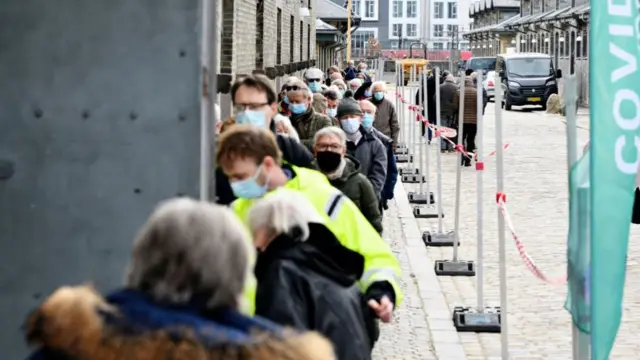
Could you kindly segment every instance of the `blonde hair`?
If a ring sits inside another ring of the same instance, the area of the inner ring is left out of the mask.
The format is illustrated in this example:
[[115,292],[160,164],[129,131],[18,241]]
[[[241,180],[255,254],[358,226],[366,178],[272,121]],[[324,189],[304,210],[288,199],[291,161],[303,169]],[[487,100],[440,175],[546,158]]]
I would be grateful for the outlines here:
[[237,308],[240,304],[246,278],[250,275],[250,252],[248,235],[237,217],[229,208],[188,198],[177,198],[165,201],[159,204],[141,229],[134,243],[127,279],[127,286],[141,291],[147,294],[155,301],[179,305],[188,303],[196,298],[205,300],[207,308],[215,308],[225,306]]
[[295,229],[299,229],[302,235],[301,238],[303,241],[309,238],[309,223],[323,223],[324,221],[310,201],[300,192],[288,189],[278,189],[266,197],[256,202],[249,212],[248,217],[249,228],[254,234],[258,229],[265,228],[270,232],[277,235],[290,233]]

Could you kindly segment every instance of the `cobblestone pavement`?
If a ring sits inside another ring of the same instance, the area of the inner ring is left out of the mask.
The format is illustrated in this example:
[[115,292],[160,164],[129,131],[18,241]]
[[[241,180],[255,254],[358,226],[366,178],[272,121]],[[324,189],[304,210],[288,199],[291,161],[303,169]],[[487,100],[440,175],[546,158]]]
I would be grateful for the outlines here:
[[[476,277],[435,277],[432,261],[451,258],[452,248],[423,248],[419,232],[438,229],[436,219],[414,219],[405,192],[418,190],[416,184],[402,184],[397,187],[394,206],[385,216],[386,235],[403,266],[403,280],[408,299],[398,311],[395,324],[383,327],[382,338],[377,347],[375,359],[500,359],[500,335],[494,334],[457,333],[452,329],[450,311],[457,305],[474,306],[476,302]],[[515,227],[528,252],[539,267],[552,278],[565,275],[566,265],[565,253],[568,218],[565,127],[562,117],[513,107],[515,111],[504,112],[504,141],[511,145],[505,152],[505,189],[508,199],[507,204]],[[507,271],[509,331],[509,346],[511,359],[571,359],[571,328],[569,315],[563,308],[566,295],[566,285],[547,285],[533,276],[520,259],[511,237],[507,234]],[[640,269],[637,262],[640,251],[640,230],[632,226],[623,322],[610,359],[634,359],[640,351],[640,343],[634,338],[640,331]],[[485,159],[483,202],[484,214],[485,305],[499,306],[499,292],[495,157]],[[473,168],[464,168],[462,173],[461,222],[459,231],[461,240],[460,259],[476,261],[476,174]],[[456,154],[443,154],[442,162],[444,231],[452,230],[454,220]],[[494,103],[489,103],[485,117],[484,155],[494,150]],[[588,116],[579,116],[579,144],[584,144],[588,137]],[[436,171],[433,165],[429,178],[435,193]],[[431,162],[435,166],[436,144],[430,146]],[[416,124],[406,116],[405,125]],[[462,347],[465,355],[458,352]]]

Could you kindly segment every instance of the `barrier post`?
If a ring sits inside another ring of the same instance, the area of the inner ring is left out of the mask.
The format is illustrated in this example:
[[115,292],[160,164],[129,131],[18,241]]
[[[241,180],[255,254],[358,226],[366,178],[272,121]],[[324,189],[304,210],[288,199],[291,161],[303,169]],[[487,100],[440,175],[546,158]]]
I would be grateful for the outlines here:
[[[422,192],[422,183],[424,180],[424,175],[421,175],[423,160],[423,145],[421,137],[416,137],[418,129],[416,129],[415,123],[417,115],[417,111],[413,111],[410,115],[409,122],[409,126],[411,127],[414,159],[415,159],[416,146],[415,141],[418,141],[418,157],[419,161],[417,166],[413,161],[411,163],[412,167],[404,169],[400,172],[401,176],[401,181],[404,183],[420,183],[420,192]],[[413,65],[410,77],[411,86],[416,82],[418,78],[416,65]],[[409,101],[412,101],[419,90],[414,93],[414,88],[411,87]]]
[[[399,68],[398,88],[398,92],[401,97],[398,102],[399,106],[397,109],[399,116],[399,122],[403,139],[402,150],[398,150],[396,157],[396,163],[408,163],[413,157],[409,150],[410,136],[410,128],[408,132],[406,128],[407,127],[405,114],[406,110],[403,101],[405,95],[404,80],[404,68],[401,64],[397,64]],[[405,169],[405,168],[399,168],[401,175]]]
[[435,273],[439,276],[475,276],[475,265],[473,261],[458,260],[458,249],[460,242],[459,230],[460,218],[461,175],[462,166],[462,162],[464,154],[463,137],[463,122],[465,89],[465,75],[462,75],[460,82],[458,129],[457,133],[458,137],[458,142],[456,147],[457,151],[456,191],[454,230],[455,239],[453,242],[453,256],[452,260],[439,260],[435,261]]
[[[499,250],[499,267],[500,289],[500,312],[501,334],[501,346],[502,360],[509,360],[508,337],[508,324],[506,272],[505,228],[505,220],[501,213],[499,207],[497,210],[498,224]],[[496,91],[494,96],[495,110],[495,130],[496,152],[496,168],[497,198],[504,197],[504,169],[503,146],[502,131],[503,127],[502,120],[502,97],[503,99],[502,87]]]
[[434,135],[437,139],[436,162],[436,189],[438,202],[437,203],[437,212],[438,224],[437,231],[434,233],[427,231],[423,232],[422,239],[426,246],[436,246],[440,247],[449,246],[453,246],[455,235],[453,231],[445,233],[444,230],[443,218],[444,216],[442,202],[442,156],[441,151],[443,142],[440,130],[442,125],[441,112],[441,97],[439,79],[440,81],[440,68],[435,68],[435,78],[436,84],[435,91],[436,121]]
[[457,330],[461,332],[473,332],[496,333],[501,331],[500,322],[500,315],[499,308],[484,307],[483,281],[484,277],[483,252],[483,226],[484,222],[483,191],[484,158],[482,154],[484,149],[484,122],[483,109],[484,111],[482,84],[482,71],[477,72],[477,116],[476,155],[476,161],[475,165],[477,177],[477,257],[476,261],[477,267],[477,307],[455,307],[453,313],[454,325]]
[[[430,147],[424,148],[424,142],[427,141],[428,125],[423,123],[427,121],[426,115],[421,121],[416,121],[416,130],[421,132],[424,125],[425,133],[419,136],[421,146],[420,153],[421,167],[423,154],[426,150],[426,156],[425,173],[420,176],[420,184],[418,192],[408,192],[408,201],[413,204],[423,204],[423,206],[419,205],[413,207],[413,213],[416,218],[432,218],[437,217],[433,206],[434,200],[433,194],[430,189],[429,181],[428,177],[430,173]],[[426,65],[422,70],[420,86],[423,88],[420,91],[419,103],[416,106],[420,105],[424,113],[428,115],[428,100],[429,96],[427,83],[429,78]],[[426,183],[426,193],[424,190]]]
[[401,90],[399,82],[400,72],[400,64],[396,62],[395,65],[395,71],[394,75],[395,83],[395,107],[397,115],[399,119],[400,130],[398,143],[396,147],[395,155],[404,154],[408,152],[405,142],[405,127],[402,121],[401,109],[402,105],[401,98]]

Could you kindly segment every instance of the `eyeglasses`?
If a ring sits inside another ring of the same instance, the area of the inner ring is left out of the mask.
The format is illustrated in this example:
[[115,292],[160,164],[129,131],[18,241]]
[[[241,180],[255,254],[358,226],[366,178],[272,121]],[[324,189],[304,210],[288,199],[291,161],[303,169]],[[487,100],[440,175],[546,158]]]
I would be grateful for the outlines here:
[[286,86],[285,85],[284,90],[288,92],[289,91],[297,91],[302,89],[303,88],[293,85],[295,86]]
[[309,83],[316,82],[321,82],[321,79],[307,79],[308,84]]
[[316,144],[315,148],[316,146],[317,151],[328,151],[337,152],[343,149],[342,145],[338,144]]
[[266,103],[261,103],[241,104],[236,104],[233,106],[234,112],[241,112],[247,110],[247,109],[252,110],[257,110],[269,104],[268,102],[264,102]]

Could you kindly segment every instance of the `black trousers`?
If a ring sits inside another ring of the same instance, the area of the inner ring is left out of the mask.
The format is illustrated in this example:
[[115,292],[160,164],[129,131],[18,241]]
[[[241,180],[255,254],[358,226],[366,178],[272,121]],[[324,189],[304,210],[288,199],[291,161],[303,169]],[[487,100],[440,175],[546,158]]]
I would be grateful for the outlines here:
[[462,142],[465,146],[465,150],[468,152],[475,152],[476,149],[475,140],[477,132],[477,124],[469,124],[465,123],[463,126],[463,140]]

